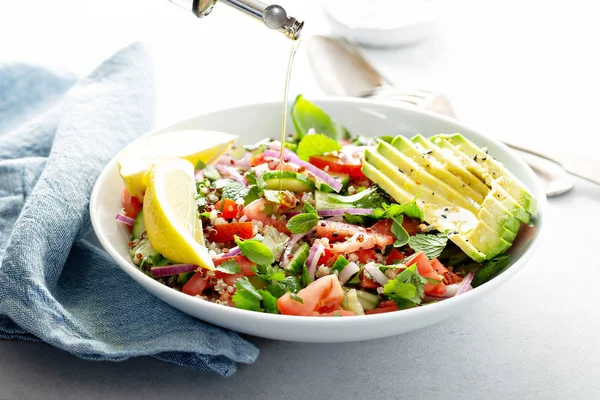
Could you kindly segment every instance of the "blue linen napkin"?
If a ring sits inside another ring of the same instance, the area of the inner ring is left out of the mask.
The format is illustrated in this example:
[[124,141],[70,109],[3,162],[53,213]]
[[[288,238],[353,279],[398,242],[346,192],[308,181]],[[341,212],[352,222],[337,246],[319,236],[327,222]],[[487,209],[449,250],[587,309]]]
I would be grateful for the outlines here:
[[173,308],[147,292],[124,273],[103,250],[84,239],[91,229],[88,207],[91,190],[102,168],[125,145],[151,128],[154,117],[155,98],[150,58],[143,45],[133,44],[114,55],[86,78],[77,82],[75,76],[20,64],[0,66],[0,339],[41,340],[85,359],[118,361],[137,356],[150,356],[182,366],[228,376],[236,372],[236,363],[253,363],[258,355],[258,349],[234,333],[197,320]]

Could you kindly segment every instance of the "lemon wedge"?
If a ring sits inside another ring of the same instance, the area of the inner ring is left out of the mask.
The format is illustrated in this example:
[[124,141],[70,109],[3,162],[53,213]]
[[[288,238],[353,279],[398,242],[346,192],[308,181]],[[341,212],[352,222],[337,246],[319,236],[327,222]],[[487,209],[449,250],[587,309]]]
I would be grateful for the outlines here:
[[189,160],[172,158],[160,161],[154,164],[150,171],[148,184],[143,204],[144,220],[147,236],[154,249],[167,258],[177,263],[195,264],[208,269],[214,269],[214,264],[203,241],[202,226],[197,214],[197,208],[195,197],[194,165]]
[[235,140],[236,136],[222,132],[201,130],[183,130],[167,132],[148,137],[138,142],[131,143],[120,152],[117,158],[119,172],[128,191],[132,195],[142,199],[148,183],[150,170],[154,164],[162,160],[175,157],[189,160],[194,166],[201,161],[208,165],[228,150]]

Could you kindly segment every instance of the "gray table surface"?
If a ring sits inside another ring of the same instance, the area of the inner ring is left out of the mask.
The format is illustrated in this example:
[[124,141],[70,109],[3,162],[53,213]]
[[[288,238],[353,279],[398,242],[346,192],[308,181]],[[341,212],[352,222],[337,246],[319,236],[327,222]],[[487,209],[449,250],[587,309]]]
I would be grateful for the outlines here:
[[[262,351],[255,365],[239,367],[236,374],[228,378],[186,370],[145,357],[117,363],[85,361],[44,344],[0,340],[0,399],[242,399],[398,399],[600,399],[600,242],[596,232],[600,222],[600,187],[578,180],[575,191],[550,201],[546,215],[546,235],[534,259],[508,283],[458,317],[402,336],[350,344],[300,344],[249,338]],[[583,0],[477,2],[466,0],[447,1],[437,36],[420,46],[387,52],[371,50],[366,52],[386,75],[399,82],[416,81],[439,85],[449,94],[462,120],[483,132],[544,150],[584,153],[599,160],[598,102],[600,61],[596,55],[600,30],[597,1]],[[195,26],[160,2],[105,0],[102,7],[89,10],[76,0],[56,0],[37,4],[38,12],[31,15],[28,2],[7,2],[0,4],[0,38],[11,37],[11,41],[0,41],[0,57],[53,62],[62,59],[68,68],[83,72],[115,48],[137,36],[162,43],[164,52],[158,67],[160,125],[206,109],[253,101],[280,99],[282,85],[274,80],[236,81],[236,66],[242,62],[247,76],[280,76],[285,50],[274,37],[248,22],[249,45],[241,47],[230,25],[237,17],[217,7],[214,15]],[[205,60],[179,48],[189,49],[188,42],[170,39],[184,31],[212,37],[203,48],[216,66],[214,79],[200,82],[189,79]],[[299,54],[291,91],[317,97],[320,93],[303,56]],[[285,2],[317,27],[321,23],[314,11],[316,2]],[[233,96],[222,90],[224,79],[243,88]],[[70,13],[45,14],[60,6],[72,8]],[[140,23],[138,6],[143,3],[150,8]],[[45,31],[43,38],[28,33]],[[163,22],[169,29],[154,29]]]

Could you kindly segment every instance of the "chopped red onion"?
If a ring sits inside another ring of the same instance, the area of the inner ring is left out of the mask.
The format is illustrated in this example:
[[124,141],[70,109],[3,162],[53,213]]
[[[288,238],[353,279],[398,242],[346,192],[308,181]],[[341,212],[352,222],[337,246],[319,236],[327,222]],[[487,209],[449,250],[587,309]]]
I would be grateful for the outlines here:
[[198,267],[198,265],[190,264],[178,264],[174,265],[153,267],[152,266],[151,271],[153,277],[159,277],[173,275],[195,271]]
[[249,157],[249,153],[245,153],[244,157],[242,159],[238,159],[234,158],[229,155],[223,155],[217,160],[216,164],[221,165],[230,166],[243,169],[247,169],[250,168]]
[[325,249],[323,245],[318,241],[315,241],[310,250],[307,260],[308,271],[311,281],[314,281],[317,267],[318,261]]
[[460,285],[455,295],[456,296],[457,296],[466,292],[471,289],[472,289],[470,285],[472,281],[474,278],[474,274],[475,273],[471,272],[465,276],[462,281],[459,285]]
[[375,263],[371,262],[364,266],[364,268],[374,280],[382,286],[388,283],[389,279],[379,268]]
[[280,259],[281,263],[281,267],[285,268],[289,263],[290,262],[290,258],[289,256],[291,253],[295,244],[301,239],[314,231],[314,228],[303,234],[294,234],[288,242],[284,251]]
[[359,272],[360,268],[356,263],[352,262],[350,262],[339,274],[338,278],[342,286],[343,285],[344,285],[352,276],[358,272]]
[[115,218],[117,221],[129,226],[131,226],[133,227],[135,223],[135,219],[121,214],[117,214]]
[[[342,187],[342,183],[332,177],[324,171],[309,163],[298,158],[296,154],[290,151],[289,153],[284,151],[284,158],[285,160],[297,165],[302,166],[309,172],[329,186],[336,192],[340,191]],[[265,157],[280,157],[281,152],[273,150],[266,150],[264,153]]]
[[247,182],[244,176],[241,175],[235,168],[228,166],[217,164],[216,163],[215,167],[220,174],[223,175],[231,177],[231,178],[247,187]]
[[[296,153],[285,147],[284,148],[284,157],[287,158],[298,158]],[[270,142],[268,146],[269,149],[277,151],[279,154],[281,147],[280,143],[276,142]],[[277,159],[279,159],[280,155],[276,155]]]
[[241,253],[241,249],[237,246],[236,246],[232,248],[226,253],[222,253],[216,256],[215,258],[229,257],[232,256],[238,255]]

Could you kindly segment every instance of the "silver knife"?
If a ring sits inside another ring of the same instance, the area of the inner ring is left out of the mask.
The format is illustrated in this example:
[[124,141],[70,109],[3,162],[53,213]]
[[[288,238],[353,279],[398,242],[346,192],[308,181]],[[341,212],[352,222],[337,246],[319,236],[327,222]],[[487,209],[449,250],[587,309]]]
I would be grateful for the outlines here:
[[[399,101],[456,118],[450,102],[443,94],[426,90],[395,86],[377,70],[364,56],[358,46],[344,39],[321,36],[313,36],[308,40],[307,49],[310,64],[316,79],[326,94],[337,96],[364,97]],[[565,156],[550,156],[510,143],[504,143],[508,146],[525,155],[525,159],[545,184],[547,196],[554,196],[565,193],[574,186],[565,171],[595,183],[600,185],[600,162]],[[549,165],[548,160],[556,165]]]

